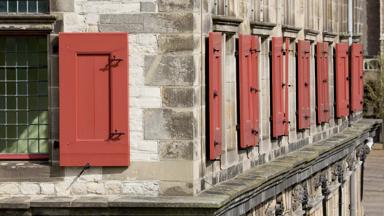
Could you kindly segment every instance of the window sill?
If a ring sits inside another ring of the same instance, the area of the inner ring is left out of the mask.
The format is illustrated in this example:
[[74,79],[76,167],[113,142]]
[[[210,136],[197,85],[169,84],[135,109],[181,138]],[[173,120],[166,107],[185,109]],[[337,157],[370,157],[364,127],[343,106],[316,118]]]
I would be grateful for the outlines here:
[[283,32],[283,36],[285,37],[296,38],[299,32],[300,30],[301,32],[301,28],[289,25],[283,25],[282,28]]
[[52,31],[53,27],[53,23],[55,23],[56,19],[56,17],[52,15],[44,14],[40,14],[32,15],[28,14],[24,15],[20,14],[0,14],[0,30],[3,31],[44,31],[48,32]]
[[221,16],[213,15],[212,18],[213,24],[213,28],[215,31],[224,32],[232,32],[234,33],[239,31],[239,26],[243,21],[243,19],[231,16]]
[[310,29],[304,29],[305,39],[308,40],[312,41],[316,41],[317,37],[318,36],[320,32],[316,30]]
[[261,36],[268,36],[272,33],[271,32],[276,25],[275,23],[261,22],[255,21],[250,23],[252,31],[252,34]]
[[324,41],[329,42],[333,42],[334,40],[337,36],[337,34],[333,32],[329,32],[325,31],[323,33],[323,37]]
[[59,178],[61,170],[60,167],[51,166],[50,162],[44,161],[0,161],[0,182],[45,182],[60,181],[64,178],[60,177]]

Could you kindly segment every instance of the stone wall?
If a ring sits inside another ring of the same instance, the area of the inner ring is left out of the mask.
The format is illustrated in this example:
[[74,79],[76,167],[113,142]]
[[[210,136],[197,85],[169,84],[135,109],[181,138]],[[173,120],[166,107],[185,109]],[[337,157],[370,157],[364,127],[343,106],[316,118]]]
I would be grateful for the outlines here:
[[[289,17],[294,17],[294,26],[283,25],[284,5],[277,0],[268,1],[268,23],[260,23],[250,16],[253,1],[244,0],[234,1],[229,11],[231,16],[225,17],[213,13],[216,1],[210,0],[51,0],[51,10],[56,19],[50,38],[50,103],[51,139],[50,164],[45,166],[43,180],[31,175],[20,177],[0,179],[0,195],[64,195],[68,196],[83,195],[117,195],[142,196],[196,195],[216,185],[255,167],[267,163],[307,145],[319,142],[345,130],[349,124],[360,119],[361,115],[357,114],[350,118],[336,119],[331,108],[331,121],[323,125],[316,125],[316,119],[314,45],[317,41],[328,41],[330,45],[329,70],[331,107],[334,107],[334,78],[333,47],[344,38],[336,32],[321,32],[323,11],[319,10],[319,22],[315,29],[305,29],[304,0],[297,0]],[[131,165],[123,168],[92,167],[77,177],[83,168],[59,168],[59,131],[58,127],[59,103],[58,61],[57,36],[59,32],[120,32],[129,32],[129,110]],[[259,35],[261,44],[260,62],[261,140],[259,146],[243,150],[238,149],[237,114],[236,41],[240,33]],[[222,31],[224,35],[223,96],[224,142],[220,161],[209,161],[206,156],[207,142],[206,126],[207,117],[206,108],[207,98],[205,94],[207,86],[206,55],[207,35],[213,31]],[[271,135],[270,60],[269,53],[272,36],[282,36],[290,38],[289,109],[290,130],[289,135],[280,139],[272,139]],[[311,129],[303,131],[297,131],[296,114],[296,89],[295,42],[305,39],[312,41],[311,88]]]

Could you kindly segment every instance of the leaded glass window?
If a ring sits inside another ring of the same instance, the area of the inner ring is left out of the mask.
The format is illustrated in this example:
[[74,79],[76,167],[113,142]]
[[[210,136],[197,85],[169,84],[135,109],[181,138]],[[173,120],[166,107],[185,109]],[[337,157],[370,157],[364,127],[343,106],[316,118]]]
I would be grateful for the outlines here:
[[47,36],[0,36],[0,153],[15,154],[19,154],[48,153],[48,71]]
[[0,0],[0,13],[48,13],[49,11],[49,0]]

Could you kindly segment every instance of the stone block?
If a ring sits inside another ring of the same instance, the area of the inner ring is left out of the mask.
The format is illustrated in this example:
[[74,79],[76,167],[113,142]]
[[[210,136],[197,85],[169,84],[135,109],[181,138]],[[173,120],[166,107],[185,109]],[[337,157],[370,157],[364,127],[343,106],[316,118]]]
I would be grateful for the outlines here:
[[5,184],[0,184],[0,195],[16,195],[20,193],[20,189],[18,184],[14,183],[3,183]]
[[40,183],[41,193],[41,194],[46,195],[51,195],[55,194],[55,187],[53,183]]
[[35,195],[40,194],[40,186],[36,183],[21,183],[20,188],[21,193],[27,195]]
[[194,122],[193,113],[191,112],[177,112],[170,109],[148,109],[144,111],[144,139],[149,140],[163,140],[172,139],[185,140],[189,140],[193,139]]
[[155,3],[151,2],[140,2],[140,11],[143,12],[154,12],[156,11],[156,7]]
[[132,33],[163,33],[192,32],[193,28],[193,13],[144,13],[142,14],[104,14],[100,15],[100,23],[99,27],[101,31],[126,31]]
[[112,195],[121,194],[122,190],[122,185],[121,181],[107,181],[104,186],[105,188],[105,193],[108,195]]
[[192,85],[195,79],[194,63],[193,56],[166,56],[159,55],[157,56],[145,56],[144,62],[145,70],[145,84],[148,85]]
[[127,182],[123,183],[123,194],[126,194],[132,196],[158,196],[159,192],[159,183],[157,182],[148,181],[144,182]]
[[192,88],[164,88],[162,92],[162,98],[163,106],[167,107],[171,107],[182,108],[192,107],[194,103],[194,89]]
[[160,182],[160,195],[165,196],[189,196],[193,195],[193,185],[192,183],[184,182]]
[[75,7],[74,6],[74,0],[50,0],[50,8],[52,12],[74,12]]
[[193,158],[193,142],[189,141],[160,141],[159,145],[160,153],[160,160],[192,160]]
[[75,195],[83,195],[87,194],[87,185],[85,183],[81,183],[78,182],[74,183],[71,187],[71,193]]
[[183,11],[189,11],[193,10],[193,0],[159,0],[158,3],[159,12],[166,12]]
[[192,34],[185,34],[187,35],[181,34],[177,34],[173,35],[160,35],[159,38],[159,49],[164,53],[170,52],[187,51],[193,51],[194,47],[194,40]]
[[93,194],[105,194],[105,190],[104,185],[103,183],[89,182],[88,182],[86,186],[87,190],[88,193]]

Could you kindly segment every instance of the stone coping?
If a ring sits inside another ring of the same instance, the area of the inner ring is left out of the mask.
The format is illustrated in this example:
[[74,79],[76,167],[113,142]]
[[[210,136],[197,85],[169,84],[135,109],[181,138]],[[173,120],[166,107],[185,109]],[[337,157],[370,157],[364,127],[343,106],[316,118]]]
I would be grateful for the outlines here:
[[32,197],[6,197],[0,198],[0,209],[58,208],[106,208],[110,209],[121,208],[126,208],[143,209],[148,208],[159,209],[187,209],[206,210],[208,215],[233,215],[242,214],[265,201],[270,199],[283,191],[287,188],[305,180],[317,172],[342,159],[351,153],[369,137],[375,135],[375,130],[379,128],[382,123],[382,120],[366,119],[362,119],[343,131],[329,138],[313,144],[304,147],[263,165],[255,167],[227,181],[218,184],[196,196],[164,197],[141,197],[119,196],[78,196],[68,197],[48,196],[44,197],[40,196]]

